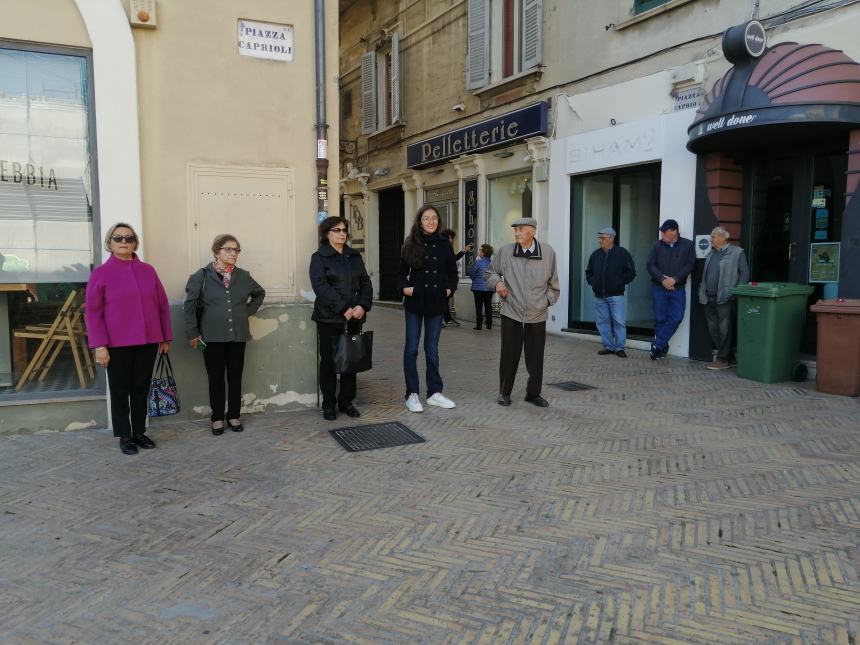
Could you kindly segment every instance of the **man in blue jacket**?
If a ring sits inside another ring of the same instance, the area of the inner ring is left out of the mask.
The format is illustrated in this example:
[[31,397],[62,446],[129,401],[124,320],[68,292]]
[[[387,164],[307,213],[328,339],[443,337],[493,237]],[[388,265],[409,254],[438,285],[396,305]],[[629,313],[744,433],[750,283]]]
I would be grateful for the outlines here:
[[626,340],[626,307],[625,288],[636,276],[635,264],[631,255],[625,248],[615,245],[616,231],[611,227],[605,227],[598,232],[599,248],[593,252],[589,259],[586,270],[586,280],[592,288],[595,297],[596,325],[604,346],[597,354],[602,355],[614,354],[622,358],[628,358],[624,349]]
[[680,237],[678,223],[673,219],[667,219],[660,227],[661,239],[652,246],[647,262],[647,269],[652,279],[651,290],[655,319],[655,337],[650,349],[650,359],[655,360],[665,357],[668,352],[669,342],[684,318],[686,305],[686,281],[695,264],[695,251],[693,241]]

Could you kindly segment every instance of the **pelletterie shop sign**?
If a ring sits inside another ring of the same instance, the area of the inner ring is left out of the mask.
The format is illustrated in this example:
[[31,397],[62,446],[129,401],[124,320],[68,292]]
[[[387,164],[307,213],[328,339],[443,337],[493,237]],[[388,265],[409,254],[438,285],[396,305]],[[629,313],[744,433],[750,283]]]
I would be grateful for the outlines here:
[[238,53],[241,55],[265,59],[290,62],[293,58],[293,26],[273,23],[258,22],[240,19],[238,23]]
[[545,101],[500,116],[407,146],[407,167],[412,168],[419,168],[467,154],[503,147],[509,144],[529,137],[546,134],[548,105]]

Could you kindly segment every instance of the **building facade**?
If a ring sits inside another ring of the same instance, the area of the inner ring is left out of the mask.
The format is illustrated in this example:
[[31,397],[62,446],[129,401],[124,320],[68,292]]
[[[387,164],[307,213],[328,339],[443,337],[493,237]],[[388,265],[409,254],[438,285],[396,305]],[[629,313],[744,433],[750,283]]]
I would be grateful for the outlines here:
[[[211,241],[218,233],[231,232],[242,242],[241,262],[268,291],[265,305],[252,320],[242,394],[247,412],[316,403],[316,337],[310,319],[312,294],[306,268],[317,243],[318,199],[316,158],[320,149],[316,136],[314,3],[285,3],[272,0],[227,1],[39,0],[24,3],[1,0],[0,47],[0,270],[0,431],[102,427],[109,424],[104,375],[88,364],[81,302],[90,270],[107,258],[101,242],[114,221],[127,221],[141,233],[140,256],[155,267],[170,298],[175,342],[170,349],[179,384],[183,418],[201,418],[209,411],[202,357],[184,342],[181,307],[187,276],[211,259]],[[330,139],[337,141],[337,2],[325,0],[327,98],[324,111]],[[337,194],[332,190],[330,213],[338,213]],[[338,177],[336,158],[329,172]]]
[[[663,219],[677,219],[683,235],[700,244],[718,222],[749,252],[753,279],[814,284],[813,298],[857,295],[848,275],[857,274],[860,252],[853,194],[857,184],[857,61],[860,55],[853,31],[860,22],[860,5],[846,1],[810,3],[793,0],[625,0],[620,2],[487,0],[372,3],[341,1],[341,156],[344,211],[362,224],[361,238],[380,298],[394,299],[392,274],[403,236],[419,203],[437,203],[447,225],[459,232],[458,247],[467,242],[499,244],[510,240],[509,220],[530,214],[539,220],[538,237],[549,241],[557,251],[563,295],[550,312],[549,331],[595,340],[593,296],[585,283],[584,269],[598,229],[611,224],[635,258],[638,276],[627,292],[631,344],[646,349],[654,326],[645,260]],[[692,297],[684,322],[669,348],[674,355],[710,360],[710,346],[702,310]],[[809,316],[803,352],[815,354],[815,318]],[[473,316],[467,293],[459,293],[456,304],[464,319]],[[530,110],[537,114],[538,128],[519,127]],[[699,262],[686,291],[695,294],[703,262]],[[502,138],[512,121],[525,136]],[[735,36],[723,50],[724,35],[736,25]]]

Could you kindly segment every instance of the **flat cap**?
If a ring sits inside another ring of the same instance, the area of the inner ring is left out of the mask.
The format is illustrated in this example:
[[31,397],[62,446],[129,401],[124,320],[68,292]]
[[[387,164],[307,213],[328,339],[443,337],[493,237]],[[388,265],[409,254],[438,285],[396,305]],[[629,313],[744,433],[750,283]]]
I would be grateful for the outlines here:
[[605,227],[598,231],[598,235],[601,236],[605,235],[608,236],[612,237],[616,237],[616,232],[614,228],[610,227]]
[[512,227],[523,226],[531,226],[537,229],[537,220],[534,218],[521,218],[514,221],[511,225]]

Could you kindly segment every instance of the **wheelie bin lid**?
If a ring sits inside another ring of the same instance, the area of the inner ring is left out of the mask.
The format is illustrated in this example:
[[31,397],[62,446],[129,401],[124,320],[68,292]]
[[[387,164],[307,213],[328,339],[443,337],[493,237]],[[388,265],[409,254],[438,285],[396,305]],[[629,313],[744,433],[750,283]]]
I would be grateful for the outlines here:
[[734,295],[759,297],[766,298],[777,298],[798,295],[808,295],[812,293],[814,289],[813,287],[805,284],[772,282],[750,282],[750,283],[734,287],[728,290]]
[[860,315],[860,299],[836,299],[834,300],[820,300],[809,308],[811,311],[817,313],[831,313],[845,315]]

